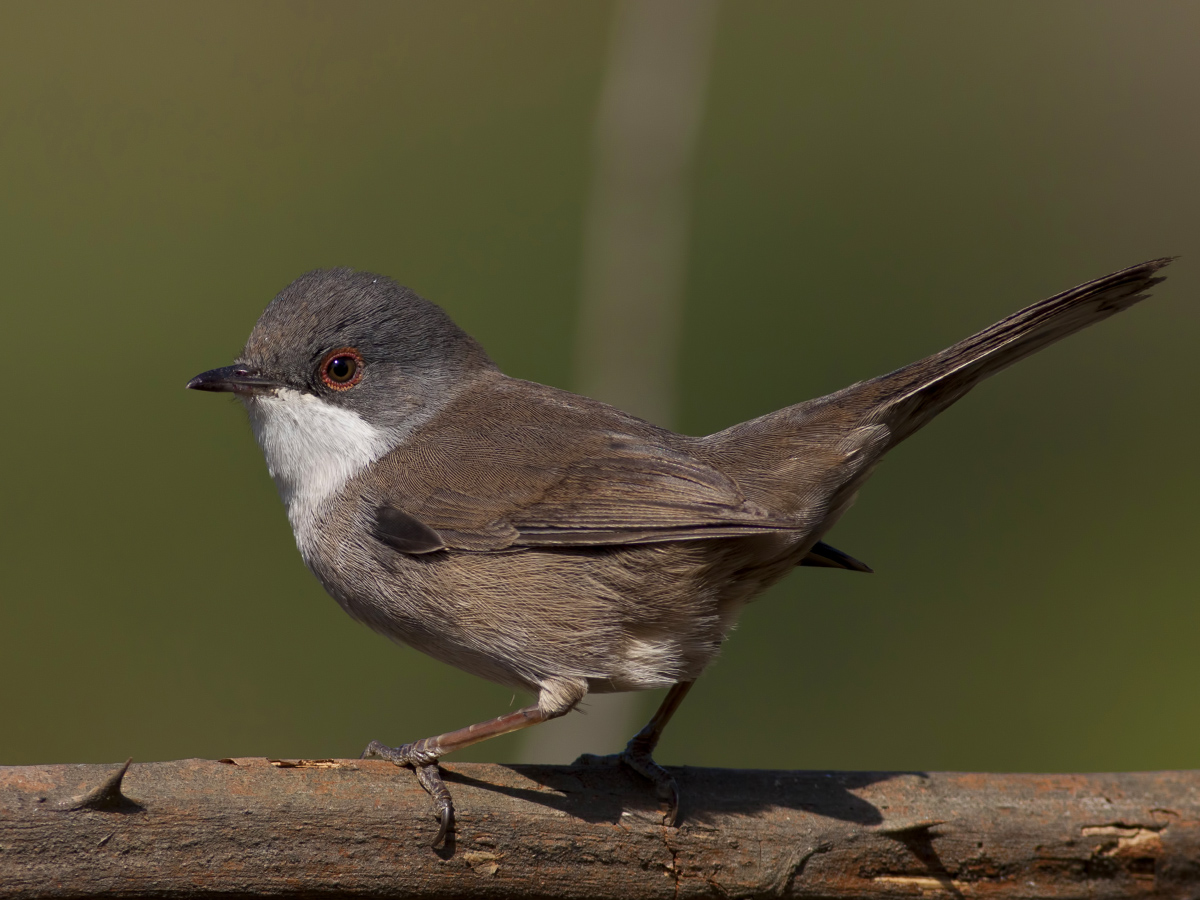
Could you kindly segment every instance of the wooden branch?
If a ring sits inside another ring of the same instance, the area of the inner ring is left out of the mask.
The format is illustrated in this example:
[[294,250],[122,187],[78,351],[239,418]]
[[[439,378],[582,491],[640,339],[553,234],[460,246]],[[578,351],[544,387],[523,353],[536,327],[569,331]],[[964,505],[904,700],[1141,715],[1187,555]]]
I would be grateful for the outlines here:
[[685,817],[680,829],[664,828],[647,785],[620,768],[453,764],[443,767],[458,808],[457,834],[441,852],[427,846],[436,829],[431,804],[411,773],[378,761],[282,761],[241,759],[135,764],[120,784],[115,766],[83,765],[0,767],[0,898],[124,897],[347,896],[603,898],[789,896],[814,897],[1194,897],[1200,894],[1200,772],[1060,775],[833,773],[677,769]]

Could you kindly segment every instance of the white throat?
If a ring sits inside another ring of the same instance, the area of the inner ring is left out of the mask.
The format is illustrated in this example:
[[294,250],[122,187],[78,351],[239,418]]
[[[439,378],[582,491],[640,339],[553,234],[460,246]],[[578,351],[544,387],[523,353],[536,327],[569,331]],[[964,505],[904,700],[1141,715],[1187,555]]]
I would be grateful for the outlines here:
[[281,387],[272,394],[261,394],[248,397],[245,402],[255,436],[265,455],[269,471],[285,504],[298,541],[305,542],[302,533],[311,522],[321,504],[338,491],[352,478],[392,448],[393,440],[388,431],[373,426],[357,413],[337,407],[312,395]]

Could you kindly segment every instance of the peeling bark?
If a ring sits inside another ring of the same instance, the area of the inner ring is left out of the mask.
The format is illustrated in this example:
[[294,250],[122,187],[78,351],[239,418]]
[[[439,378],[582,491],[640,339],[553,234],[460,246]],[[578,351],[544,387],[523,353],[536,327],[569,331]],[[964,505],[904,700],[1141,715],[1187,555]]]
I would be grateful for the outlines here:
[[444,850],[428,848],[436,827],[430,802],[411,774],[384,762],[363,760],[291,761],[240,759],[133,764],[121,781],[117,766],[79,765],[0,767],[0,898],[130,897],[347,896],[582,898],[791,896],[804,897],[1194,897],[1200,894],[1200,772],[1075,775],[1003,775],[940,773],[841,773],[676,769],[685,805],[680,829],[663,828],[652,789],[619,767],[444,765],[458,811],[456,831]]

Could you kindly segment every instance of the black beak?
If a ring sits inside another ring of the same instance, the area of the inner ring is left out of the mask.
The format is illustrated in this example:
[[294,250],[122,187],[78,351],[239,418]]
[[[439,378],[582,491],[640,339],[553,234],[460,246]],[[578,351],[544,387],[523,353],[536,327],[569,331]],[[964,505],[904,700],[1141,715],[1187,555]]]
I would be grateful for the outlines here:
[[204,372],[191,379],[185,386],[189,389],[218,392],[253,393],[262,393],[281,387],[280,383],[264,376],[252,367],[244,365],[233,365]]

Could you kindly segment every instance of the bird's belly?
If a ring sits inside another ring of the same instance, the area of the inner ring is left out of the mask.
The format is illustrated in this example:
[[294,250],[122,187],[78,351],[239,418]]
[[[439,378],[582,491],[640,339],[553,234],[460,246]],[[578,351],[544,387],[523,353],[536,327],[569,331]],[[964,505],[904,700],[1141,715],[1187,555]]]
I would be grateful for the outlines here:
[[506,686],[533,691],[548,678],[583,679],[596,692],[656,689],[696,678],[715,657],[734,620],[721,595],[736,595],[738,608],[758,589],[748,582],[734,587],[715,561],[708,541],[604,549],[479,553],[445,551],[413,557],[386,549],[310,546],[304,558],[329,592],[350,615],[380,633],[463,670]]

